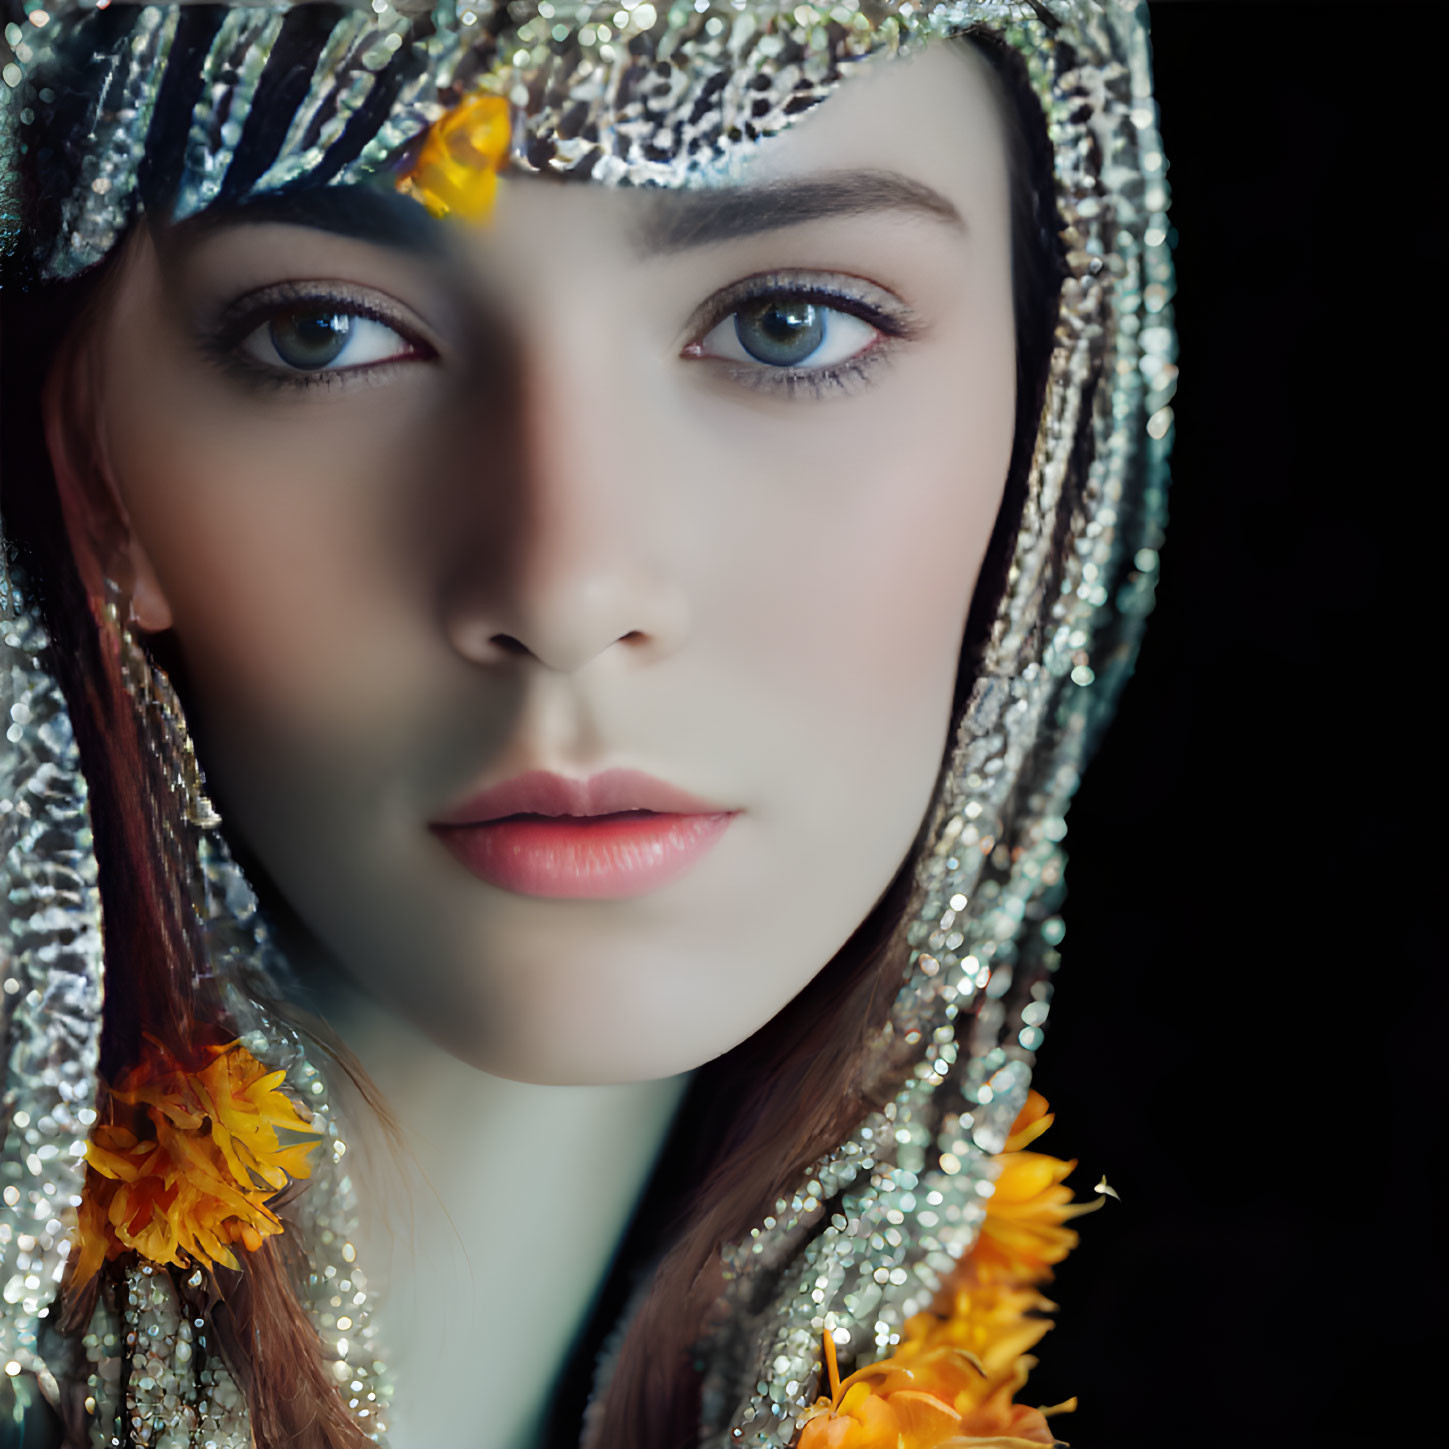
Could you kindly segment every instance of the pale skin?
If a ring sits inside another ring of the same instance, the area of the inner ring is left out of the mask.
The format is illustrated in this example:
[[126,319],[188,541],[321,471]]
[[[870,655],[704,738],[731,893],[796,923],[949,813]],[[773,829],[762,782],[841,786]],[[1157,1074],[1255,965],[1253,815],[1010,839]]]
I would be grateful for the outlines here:
[[[535,1445],[550,1383],[621,1233],[690,1071],[743,1040],[783,1007],[850,936],[899,868],[919,830],[942,761],[963,627],[1004,486],[1015,414],[1009,206],[1003,123],[984,62],[964,48],[943,46],[863,75],[752,158],[735,183],[788,198],[860,170],[851,210],[679,247],[680,198],[505,176],[487,225],[442,224],[427,254],[284,220],[209,228],[171,252],[141,232],[77,371],[49,393],[48,420],[71,537],[87,584],[121,582],[140,630],[174,630],[188,670],[204,762],[223,810],[309,931],[305,954],[331,1023],[353,1047],[397,1114],[413,1160],[397,1165],[356,1132],[375,1202],[357,1256],[393,1288],[378,1321],[396,1371],[395,1449],[465,1449],[488,1408],[490,1447]],[[579,778],[616,766],[642,770],[738,813],[716,846],[681,879],[631,900],[542,900],[482,883],[439,847],[426,825],[464,795],[533,769]],[[368,319],[319,386],[293,386],[264,310],[219,363],[215,320],[243,298],[281,309],[277,288]],[[820,357],[786,369],[741,352],[738,283],[828,306]],[[83,425],[99,446],[71,445]]]

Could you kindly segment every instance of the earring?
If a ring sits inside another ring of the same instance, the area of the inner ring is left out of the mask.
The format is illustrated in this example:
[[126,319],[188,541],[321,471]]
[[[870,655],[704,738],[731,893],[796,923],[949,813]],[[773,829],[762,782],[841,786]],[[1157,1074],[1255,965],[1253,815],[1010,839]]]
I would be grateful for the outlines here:
[[211,831],[222,823],[205,789],[204,777],[187,727],[183,708],[167,673],[153,662],[132,632],[130,603],[117,585],[107,578],[107,597],[103,606],[104,618],[117,643],[123,682],[137,710],[144,738],[152,745],[183,816],[193,827]]

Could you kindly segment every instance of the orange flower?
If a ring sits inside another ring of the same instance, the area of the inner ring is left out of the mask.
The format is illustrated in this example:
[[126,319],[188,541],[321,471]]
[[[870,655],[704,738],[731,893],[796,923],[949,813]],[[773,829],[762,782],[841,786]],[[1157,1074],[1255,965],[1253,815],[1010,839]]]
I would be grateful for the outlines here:
[[1055,1306],[1033,1288],[999,1285],[958,1287],[945,1313],[920,1313],[905,1323],[903,1340],[894,1357],[905,1364],[939,1347],[967,1352],[979,1369],[970,1386],[972,1404],[983,1402],[1001,1385],[1012,1379],[1020,1362],[1052,1326],[1046,1316]]
[[1072,1191],[1062,1183],[1078,1163],[1023,1150],[1052,1124],[1054,1118],[1041,1094],[1032,1090],[998,1161],[1000,1168],[979,1238],[967,1260],[977,1282],[1035,1283],[1051,1280],[1051,1270],[1078,1244],[1078,1234],[1064,1225],[1069,1219],[1102,1206],[1102,1198],[1090,1204],[1072,1204]]
[[454,215],[469,221],[482,220],[490,213],[495,196],[498,171],[506,159],[511,142],[511,114],[508,101],[501,96],[480,94],[466,98],[446,113],[431,127],[411,171],[398,183],[398,189],[422,202],[435,217]]
[[240,1266],[229,1245],[239,1243],[250,1251],[284,1227],[267,1202],[293,1178],[310,1177],[309,1155],[317,1142],[283,1143],[277,1131],[317,1133],[320,1129],[302,1117],[280,1089],[286,1072],[270,1071],[237,1042],[206,1048],[212,1059],[198,1071],[186,1070],[153,1038],[156,1051],[126,1073],[110,1091],[111,1103],[132,1108],[129,1121],[97,1124],[85,1152],[89,1170],[79,1215],[73,1287],[82,1287],[104,1264],[129,1250],[154,1263]]
[[839,1380],[834,1340],[827,1331],[824,1342],[829,1391],[810,1410],[795,1449],[1028,1449],[1057,1442],[1046,1422],[1048,1415],[1076,1408],[1076,1399],[1042,1410],[1013,1403],[1036,1362],[1029,1352],[1052,1325],[1045,1315],[1055,1307],[1036,1288],[1077,1243],[1077,1234],[1064,1226],[1066,1220],[1101,1204],[1075,1205],[1062,1181],[1077,1165],[1023,1150],[1053,1122],[1044,1098],[1032,1090],[998,1161],[999,1172],[978,1240],[946,1285],[934,1311],[913,1316],[904,1326],[903,1340],[893,1355]]
[[825,1334],[825,1355],[831,1394],[815,1405],[798,1441],[796,1449],[942,1449],[948,1445],[976,1449],[1036,1449],[1055,1442],[1042,1411],[1012,1404],[1009,1397],[1023,1385],[1034,1360],[1023,1359],[1000,1385],[984,1390],[989,1380],[979,1360],[965,1350],[945,1345],[920,1346],[914,1351],[904,1351],[839,1380],[833,1338]]

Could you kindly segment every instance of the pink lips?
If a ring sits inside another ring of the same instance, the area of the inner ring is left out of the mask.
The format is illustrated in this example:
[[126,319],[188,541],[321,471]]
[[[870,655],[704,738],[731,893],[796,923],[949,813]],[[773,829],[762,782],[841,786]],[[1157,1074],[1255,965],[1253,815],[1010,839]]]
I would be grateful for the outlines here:
[[639,772],[616,769],[579,781],[540,771],[525,773],[484,792],[432,823],[433,832],[463,865],[486,882],[523,895],[562,898],[622,899],[659,888],[687,872],[723,834],[734,814]]

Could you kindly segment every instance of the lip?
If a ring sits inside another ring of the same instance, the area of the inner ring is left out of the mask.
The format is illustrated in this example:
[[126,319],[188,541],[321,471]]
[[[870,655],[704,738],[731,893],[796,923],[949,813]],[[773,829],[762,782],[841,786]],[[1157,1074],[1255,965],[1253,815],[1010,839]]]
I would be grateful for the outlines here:
[[718,842],[736,813],[640,772],[616,768],[580,781],[542,771],[528,772],[478,794],[429,825],[449,852],[477,878],[511,892],[529,896],[582,899],[626,898],[656,890],[685,874]]
[[477,825],[519,814],[580,819],[629,811],[646,811],[662,814],[708,815],[730,813],[726,808],[689,794],[643,772],[614,768],[583,780],[573,780],[545,771],[529,771],[482,792],[434,822],[437,826]]

